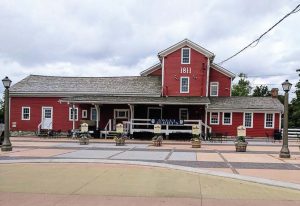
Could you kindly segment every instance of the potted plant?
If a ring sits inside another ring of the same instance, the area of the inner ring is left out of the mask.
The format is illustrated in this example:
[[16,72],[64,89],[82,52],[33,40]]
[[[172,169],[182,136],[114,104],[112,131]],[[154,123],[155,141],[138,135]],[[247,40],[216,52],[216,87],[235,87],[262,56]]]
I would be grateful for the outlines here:
[[89,134],[88,133],[84,133],[80,135],[79,142],[80,145],[88,145],[89,143]]
[[125,134],[118,134],[118,135],[114,137],[114,139],[117,147],[118,146],[124,146],[125,145],[125,141],[127,137],[126,136]]
[[193,136],[191,140],[192,146],[192,148],[201,148],[201,142],[200,135],[194,134],[193,135]]
[[238,136],[235,141],[236,152],[246,152],[246,150],[248,142],[246,141],[244,136]]
[[158,147],[162,145],[162,142],[163,138],[161,134],[156,134],[152,139],[153,146],[157,146]]

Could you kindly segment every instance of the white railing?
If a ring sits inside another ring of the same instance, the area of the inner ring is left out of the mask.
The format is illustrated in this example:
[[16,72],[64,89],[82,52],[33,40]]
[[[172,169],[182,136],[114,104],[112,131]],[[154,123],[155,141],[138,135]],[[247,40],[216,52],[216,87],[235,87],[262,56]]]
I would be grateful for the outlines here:
[[110,130],[111,132],[112,124],[111,126],[112,121],[110,118],[106,125],[104,129],[105,133],[105,139],[107,139],[107,134]]
[[[201,120],[184,120],[184,124],[180,125],[161,124],[161,132],[167,134],[165,135],[169,135],[171,133],[192,133],[192,126],[195,125],[195,124],[200,126],[200,132],[202,135],[202,127],[203,125],[211,130],[211,128],[203,123]],[[133,132],[153,132],[154,130],[154,124],[151,123],[151,119],[131,119],[130,124],[130,134],[133,134]]]
[[0,124],[0,136],[2,135],[2,131],[3,133],[5,129],[5,124]]
[[289,128],[288,131],[288,137],[295,137],[300,138],[300,128],[295,128],[293,129]]

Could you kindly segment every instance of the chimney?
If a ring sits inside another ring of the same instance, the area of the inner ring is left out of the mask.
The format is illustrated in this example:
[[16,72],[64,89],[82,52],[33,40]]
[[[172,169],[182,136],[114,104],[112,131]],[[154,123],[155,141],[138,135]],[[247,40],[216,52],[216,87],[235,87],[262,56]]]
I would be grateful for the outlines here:
[[272,98],[278,98],[278,88],[272,88],[271,90],[271,94]]

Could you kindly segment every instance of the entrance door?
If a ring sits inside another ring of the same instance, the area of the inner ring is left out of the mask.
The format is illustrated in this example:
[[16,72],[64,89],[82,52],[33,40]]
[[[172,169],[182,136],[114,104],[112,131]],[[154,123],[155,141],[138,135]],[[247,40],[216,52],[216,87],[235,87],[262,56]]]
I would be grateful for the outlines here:
[[42,120],[41,129],[52,129],[53,121],[53,108],[51,107],[42,107]]
[[148,111],[147,118],[150,119],[162,119],[162,108],[158,107],[148,107]]

